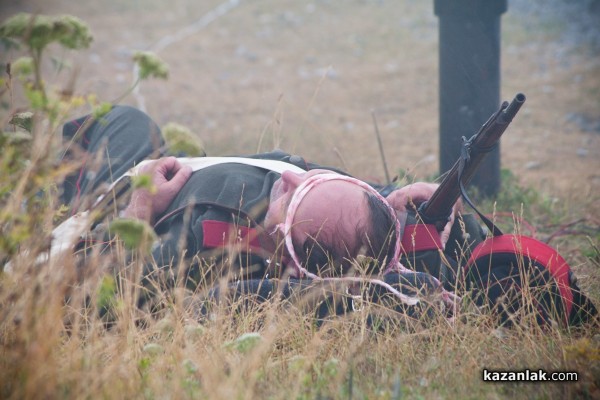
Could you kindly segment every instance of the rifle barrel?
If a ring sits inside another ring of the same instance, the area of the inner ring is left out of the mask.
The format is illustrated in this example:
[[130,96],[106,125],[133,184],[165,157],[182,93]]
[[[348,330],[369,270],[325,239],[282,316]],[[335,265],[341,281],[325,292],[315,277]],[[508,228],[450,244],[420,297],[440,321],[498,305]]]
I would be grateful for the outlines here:
[[514,117],[520,109],[526,99],[525,95],[522,93],[518,93],[513,100],[504,111],[502,115],[503,121],[505,123],[510,123]]
[[[523,93],[518,93],[511,103],[504,102],[500,107],[470,140],[470,149],[468,157],[464,162],[461,180],[464,186],[468,185],[488,150],[494,147],[525,101],[526,97]],[[453,206],[460,196],[459,176],[461,160],[459,159],[445,176],[440,185],[428,201],[419,208],[419,213],[425,222],[438,224],[438,228],[443,227],[451,214]]]

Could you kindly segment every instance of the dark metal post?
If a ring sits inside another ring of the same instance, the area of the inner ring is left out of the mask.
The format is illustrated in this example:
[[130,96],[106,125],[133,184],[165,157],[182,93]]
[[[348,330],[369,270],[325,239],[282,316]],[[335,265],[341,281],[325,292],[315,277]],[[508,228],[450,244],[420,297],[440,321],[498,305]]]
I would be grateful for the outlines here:
[[[500,17],[507,9],[507,0],[434,0],[434,12],[439,18],[439,76],[440,172],[443,173],[451,169],[458,158],[462,142],[461,136],[468,138],[479,130],[482,124],[498,109],[500,100]],[[497,194],[500,184],[500,152],[498,148],[490,152],[482,163],[472,182],[483,194],[491,196]]]

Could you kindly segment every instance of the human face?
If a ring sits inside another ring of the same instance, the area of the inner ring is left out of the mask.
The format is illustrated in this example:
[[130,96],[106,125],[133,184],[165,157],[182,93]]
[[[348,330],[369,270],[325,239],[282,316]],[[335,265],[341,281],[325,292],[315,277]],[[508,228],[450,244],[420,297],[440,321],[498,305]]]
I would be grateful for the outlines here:
[[[365,195],[365,190],[360,186],[344,180],[330,180],[313,187],[300,202],[294,216],[291,232],[291,238],[294,244],[300,246],[310,237],[330,247],[336,246],[337,253],[351,256],[356,255],[360,244],[360,236],[356,232],[364,232],[367,225],[369,211]],[[269,207],[266,215],[264,225],[268,233],[275,233],[278,229],[282,231],[289,206],[296,189],[311,177],[320,174],[331,174],[331,171],[317,169],[299,174],[288,171],[284,172],[279,180],[275,182],[272,188]]]

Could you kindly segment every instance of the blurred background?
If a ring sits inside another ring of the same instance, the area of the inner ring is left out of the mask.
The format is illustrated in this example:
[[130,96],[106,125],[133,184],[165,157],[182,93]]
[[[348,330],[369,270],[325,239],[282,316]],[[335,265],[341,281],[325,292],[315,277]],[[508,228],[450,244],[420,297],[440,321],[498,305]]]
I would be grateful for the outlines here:
[[[153,50],[169,65],[170,79],[146,81],[119,102],[144,108],[161,126],[171,121],[184,124],[203,140],[208,155],[247,154],[279,148],[319,163],[341,167],[360,178],[383,182],[385,177],[373,119],[375,114],[390,174],[407,174],[417,179],[429,179],[438,174],[438,20],[433,11],[433,1],[407,0],[300,1],[296,0],[100,0],[3,0],[0,9],[2,19],[21,11],[48,14],[72,14],[86,21],[95,39],[89,50],[71,53],[57,48],[50,52],[54,57],[70,60],[61,74],[50,74],[48,83],[59,87],[74,84],[80,94],[96,93],[102,101],[111,101],[123,94],[134,79],[132,55],[135,50]],[[519,180],[560,201],[584,200],[591,213],[599,216],[600,175],[600,0],[509,0],[507,12],[501,16],[501,99],[510,100],[518,91],[527,94],[527,102],[502,139],[501,165],[519,176]],[[2,112],[20,105],[17,98],[12,105],[4,105]],[[2,63],[13,55],[3,51]]]

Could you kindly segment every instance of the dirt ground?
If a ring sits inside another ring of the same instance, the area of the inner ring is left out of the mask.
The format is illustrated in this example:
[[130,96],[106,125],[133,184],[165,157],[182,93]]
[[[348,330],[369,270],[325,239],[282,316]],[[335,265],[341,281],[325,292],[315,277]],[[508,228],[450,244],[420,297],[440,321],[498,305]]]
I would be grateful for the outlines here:
[[[421,180],[438,171],[438,21],[431,1],[407,0],[300,1],[296,0],[170,0],[111,0],[74,2],[70,0],[3,0],[0,9],[2,19],[19,11],[76,15],[88,23],[96,39],[89,50],[75,54],[60,52],[54,55],[73,59],[73,68],[81,67],[76,90],[85,93],[96,92],[102,100],[112,100],[124,92],[133,79],[132,51],[153,50],[170,65],[169,81],[147,81],[121,102],[145,108],[159,123],[178,122],[190,127],[204,142],[209,155],[246,154],[278,148],[300,154],[313,161],[341,167],[361,178],[384,181],[384,174],[371,113],[376,115],[390,171],[406,170]],[[501,98],[509,100],[518,92],[526,93],[528,100],[502,140],[502,166],[511,169],[522,181],[561,201],[583,203],[597,219],[600,215],[600,16],[598,1],[569,2],[554,0],[547,2],[513,0],[502,18]],[[65,83],[57,78],[54,84]]]

